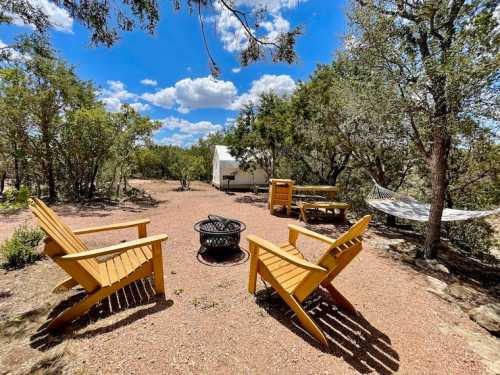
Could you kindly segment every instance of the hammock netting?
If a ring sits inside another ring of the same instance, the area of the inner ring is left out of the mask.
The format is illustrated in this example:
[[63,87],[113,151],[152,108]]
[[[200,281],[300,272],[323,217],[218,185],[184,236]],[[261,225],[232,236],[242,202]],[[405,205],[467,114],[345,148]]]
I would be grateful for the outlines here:
[[[372,207],[390,215],[405,219],[426,222],[428,221],[430,210],[430,204],[420,202],[411,197],[394,192],[379,185],[374,182],[374,186],[366,198],[366,202]],[[441,221],[458,221],[469,220],[488,216],[496,214],[500,214],[500,207],[494,210],[484,211],[475,211],[452,209],[444,208]]]

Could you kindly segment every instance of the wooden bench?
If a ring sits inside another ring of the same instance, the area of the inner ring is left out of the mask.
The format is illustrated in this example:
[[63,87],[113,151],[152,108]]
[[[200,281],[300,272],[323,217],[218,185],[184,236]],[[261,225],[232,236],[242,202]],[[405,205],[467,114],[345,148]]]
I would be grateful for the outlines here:
[[[314,202],[301,202],[297,204],[300,210],[300,219],[307,223],[307,210],[315,210],[317,211],[324,210],[325,213],[331,212],[332,216],[340,218],[345,221],[346,219],[346,210],[350,208],[350,204],[346,203],[338,202],[333,202],[318,201]],[[335,214],[335,210],[339,210],[339,214]]]

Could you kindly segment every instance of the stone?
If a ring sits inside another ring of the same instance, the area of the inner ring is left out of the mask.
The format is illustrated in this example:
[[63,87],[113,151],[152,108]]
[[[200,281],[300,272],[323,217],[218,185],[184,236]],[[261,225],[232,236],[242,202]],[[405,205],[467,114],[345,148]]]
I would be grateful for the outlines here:
[[446,300],[449,300],[449,297],[447,293],[446,294],[447,285],[446,283],[436,278],[429,276],[426,277],[428,284],[429,282],[429,288],[425,289],[428,291]]
[[448,294],[456,299],[463,301],[473,301],[481,294],[478,292],[474,289],[466,286],[459,283],[451,283],[447,288],[447,292]]
[[399,239],[395,238],[397,239],[390,239],[384,240],[384,244],[383,249],[387,251],[391,251],[404,252],[403,248],[406,242],[404,239]]
[[474,321],[479,325],[487,330],[491,333],[495,335],[500,335],[500,304],[496,303],[489,303],[470,310],[469,313],[470,318]]
[[433,259],[431,260],[421,259],[417,259],[415,262],[416,265],[420,267],[425,269],[429,269],[434,271],[443,273],[448,274],[450,273],[449,269],[441,263]]

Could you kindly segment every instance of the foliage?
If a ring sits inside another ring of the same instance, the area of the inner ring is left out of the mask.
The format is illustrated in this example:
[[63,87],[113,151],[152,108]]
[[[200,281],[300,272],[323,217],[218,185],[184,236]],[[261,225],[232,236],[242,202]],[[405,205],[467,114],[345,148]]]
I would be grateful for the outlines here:
[[212,163],[216,144],[225,144],[226,135],[222,133],[213,133],[204,138],[200,138],[197,143],[188,148],[182,148],[178,146],[170,145],[148,145],[138,148],[135,153],[135,166],[134,173],[147,178],[179,179],[182,174],[180,161],[182,160],[188,163],[190,167],[195,173],[189,171],[190,180],[194,178],[193,175],[198,179],[205,181],[211,181],[212,175]]
[[174,177],[181,183],[181,191],[190,190],[190,184],[192,180],[199,179],[203,171],[203,160],[200,156],[196,156],[192,155],[189,151],[185,150],[181,150],[177,154],[174,162],[172,166],[172,172]]
[[22,184],[19,190],[14,187],[8,187],[3,193],[3,201],[0,202],[0,209],[5,210],[24,208],[27,207],[28,201],[31,194],[29,188]]
[[28,264],[32,263],[41,258],[41,255],[36,252],[35,250],[39,243],[44,237],[44,232],[39,229],[32,229],[24,225],[15,229],[12,237],[4,242],[0,248],[0,252],[6,261],[1,265],[5,268],[21,267]]
[[288,134],[287,128],[289,119],[288,112],[288,102],[284,99],[272,93],[263,93],[259,98],[259,103],[256,105],[252,103],[244,107],[241,111],[233,127],[229,130],[226,140],[229,145],[231,153],[239,160],[241,167],[247,170],[252,170],[260,166],[265,172],[268,178],[275,176],[277,168],[280,158],[284,156],[285,144]]
[[7,176],[11,176],[15,187],[21,190],[21,185],[25,185],[38,195],[47,195],[52,201],[59,196],[74,200],[91,199],[97,194],[121,194],[128,189],[127,180],[135,160],[135,150],[150,141],[153,132],[160,124],[135,112],[131,107],[124,105],[119,113],[108,113],[95,96],[95,88],[90,82],[79,80],[73,68],[57,57],[45,39],[38,40],[39,45],[32,45],[24,51],[31,57],[23,63],[12,67],[0,69],[0,109],[4,114],[0,120],[0,160],[5,171],[2,175],[2,185]]

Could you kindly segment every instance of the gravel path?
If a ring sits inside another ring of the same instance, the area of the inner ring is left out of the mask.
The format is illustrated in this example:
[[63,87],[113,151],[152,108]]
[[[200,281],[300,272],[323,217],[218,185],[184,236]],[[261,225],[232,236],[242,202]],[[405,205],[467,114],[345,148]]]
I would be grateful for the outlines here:
[[[79,209],[74,206],[61,206],[54,208],[69,225],[75,228],[148,217],[153,221],[148,229],[149,234],[168,233],[169,239],[164,247],[166,302],[150,296],[149,283],[141,283],[92,310],[90,318],[82,319],[61,337],[37,337],[32,334],[56,304],[67,299],[72,293],[50,295],[50,287],[64,275],[48,259],[19,271],[0,273],[0,289],[9,289],[0,298],[0,319],[4,319],[43,305],[21,331],[2,339],[5,344],[0,349],[0,368],[34,368],[29,358],[47,355],[55,350],[65,350],[66,371],[83,373],[250,374],[368,374],[483,374],[485,370],[480,360],[457,335],[441,333],[440,325],[452,325],[474,330],[474,325],[464,313],[426,291],[425,277],[385,256],[382,250],[370,247],[371,235],[367,236],[365,249],[336,280],[335,284],[353,303],[359,312],[359,316],[350,316],[336,309],[326,296],[319,294],[309,301],[309,311],[329,336],[331,350],[325,351],[304,333],[280,299],[261,292],[257,300],[246,292],[248,264],[243,257],[233,264],[215,265],[198,256],[199,238],[192,228],[194,223],[212,213],[239,219],[247,224],[247,231],[278,243],[287,239],[287,223],[297,223],[296,219],[268,215],[264,203],[255,200],[253,194],[226,195],[204,184],[194,184],[195,192],[173,192],[177,184],[172,182],[135,181],[161,202],[157,207],[143,207],[128,203],[113,207]],[[126,230],[84,237],[90,247],[98,247],[133,238],[135,233]],[[0,219],[0,241],[6,238],[22,222],[33,222],[28,211]],[[316,259],[324,248],[311,241],[301,241],[302,248],[308,258]],[[334,236],[346,226],[320,225],[321,230]],[[242,246],[247,246],[243,233]],[[264,290],[259,279],[258,288]]]

